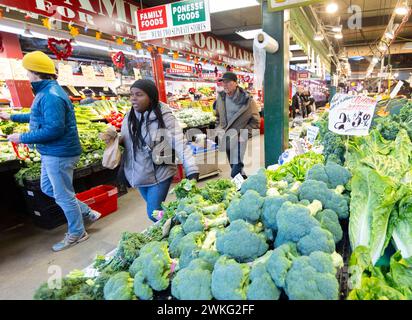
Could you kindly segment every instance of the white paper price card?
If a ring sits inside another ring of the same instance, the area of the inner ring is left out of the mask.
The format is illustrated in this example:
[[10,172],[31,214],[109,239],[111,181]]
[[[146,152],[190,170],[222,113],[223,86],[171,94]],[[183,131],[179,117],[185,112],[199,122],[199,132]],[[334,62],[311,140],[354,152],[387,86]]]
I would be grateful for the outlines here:
[[337,94],[332,98],[329,119],[329,130],[340,135],[359,136],[368,135],[370,127],[374,114],[377,102],[375,99],[363,96],[353,96],[345,94]]
[[310,126],[308,127],[307,128],[307,141],[312,145],[314,144],[317,137],[319,133],[319,127],[314,126]]
[[134,68],[133,67],[135,78],[136,81],[142,79],[142,77],[140,69]]
[[104,75],[104,79],[105,81],[110,82],[115,81],[116,79],[115,73],[113,67],[102,67],[102,70]]
[[235,176],[232,180],[232,181],[236,186],[238,191],[239,189],[240,191],[242,184],[243,184],[245,180],[241,174],[239,172],[239,174]]
[[95,71],[94,70],[93,66],[85,66],[81,65],[82,73],[85,79],[89,81],[95,81],[96,79]]
[[71,65],[67,64],[60,63],[58,67],[59,72],[58,73],[58,82],[63,85],[74,85],[74,83],[73,70]]

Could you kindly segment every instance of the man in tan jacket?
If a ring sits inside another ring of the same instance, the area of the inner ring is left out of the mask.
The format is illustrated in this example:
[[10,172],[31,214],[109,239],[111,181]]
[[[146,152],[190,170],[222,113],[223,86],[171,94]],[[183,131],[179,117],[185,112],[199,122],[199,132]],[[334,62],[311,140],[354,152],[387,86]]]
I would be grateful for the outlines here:
[[231,168],[231,174],[232,178],[241,173],[244,178],[246,178],[243,169],[244,165],[243,160],[247,144],[247,140],[252,137],[254,130],[258,130],[260,126],[260,118],[258,109],[256,104],[252,97],[243,89],[238,86],[236,73],[226,72],[220,80],[223,84],[224,91],[219,93],[216,102],[216,112],[218,129],[222,129],[225,133],[225,139],[224,144]]

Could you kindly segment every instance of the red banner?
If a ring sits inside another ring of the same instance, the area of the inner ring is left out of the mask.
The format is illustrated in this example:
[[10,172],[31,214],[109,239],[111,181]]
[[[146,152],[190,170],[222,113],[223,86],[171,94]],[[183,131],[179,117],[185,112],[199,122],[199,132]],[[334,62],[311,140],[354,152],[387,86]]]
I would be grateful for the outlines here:
[[159,7],[145,9],[138,12],[137,17],[139,29],[141,31],[145,31],[166,28],[167,24],[166,6],[157,6]]
[[136,25],[136,13],[139,8],[136,2],[129,0],[17,0],[0,0],[0,6],[5,6],[18,9],[52,18],[57,21],[68,22],[72,21],[76,25],[82,26],[101,31],[108,34],[126,37],[136,38],[137,34]]
[[215,61],[222,62],[231,65],[250,68],[253,63],[253,53],[250,51],[230,43],[230,42],[220,39],[209,33],[199,33],[182,36],[148,41],[148,43],[161,47],[167,48],[167,49],[197,56]]

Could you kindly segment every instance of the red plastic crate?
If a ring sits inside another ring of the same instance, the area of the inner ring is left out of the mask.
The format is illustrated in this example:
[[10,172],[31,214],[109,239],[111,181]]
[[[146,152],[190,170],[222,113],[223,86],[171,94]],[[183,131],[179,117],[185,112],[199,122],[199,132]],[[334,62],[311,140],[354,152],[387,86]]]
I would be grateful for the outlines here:
[[100,185],[89,190],[78,194],[76,196],[78,199],[88,205],[92,209],[102,214],[102,217],[114,212],[118,209],[118,188],[110,185]]

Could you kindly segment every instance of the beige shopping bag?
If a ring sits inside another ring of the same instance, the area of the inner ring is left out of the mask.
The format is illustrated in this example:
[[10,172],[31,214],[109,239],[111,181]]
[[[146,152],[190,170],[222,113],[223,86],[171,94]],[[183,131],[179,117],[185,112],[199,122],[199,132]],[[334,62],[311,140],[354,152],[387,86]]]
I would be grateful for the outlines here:
[[106,148],[103,155],[102,163],[103,167],[109,168],[110,169],[114,169],[119,166],[121,159],[121,152],[119,148],[119,142],[120,138],[116,130],[112,125],[107,130],[107,131],[99,135],[100,139],[106,142]]

